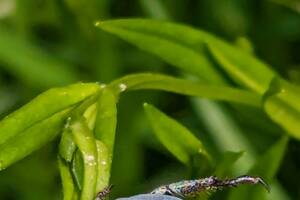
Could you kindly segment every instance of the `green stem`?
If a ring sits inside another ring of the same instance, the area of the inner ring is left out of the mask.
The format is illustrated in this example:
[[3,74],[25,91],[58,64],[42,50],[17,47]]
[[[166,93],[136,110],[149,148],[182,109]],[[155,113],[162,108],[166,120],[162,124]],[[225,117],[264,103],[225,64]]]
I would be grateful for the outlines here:
[[249,91],[230,87],[226,86],[217,85],[213,85],[205,83],[198,83],[187,80],[176,78],[169,76],[158,74],[144,73],[139,74],[129,75],[116,80],[112,82],[109,86],[115,91],[124,92],[122,91],[130,90],[153,89],[167,91],[187,95],[219,100],[244,104],[251,106],[257,107],[261,107],[261,96],[256,93]]

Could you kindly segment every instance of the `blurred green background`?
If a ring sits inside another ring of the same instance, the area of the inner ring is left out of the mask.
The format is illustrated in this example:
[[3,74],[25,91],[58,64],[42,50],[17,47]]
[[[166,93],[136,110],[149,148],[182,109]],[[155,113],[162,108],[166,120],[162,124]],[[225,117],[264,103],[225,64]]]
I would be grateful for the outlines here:
[[[87,82],[109,82],[126,74],[149,71],[177,75],[181,74],[156,57],[146,53],[94,27],[94,21],[99,20],[134,17],[162,19],[186,24],[203,29],[246,49],[271,65],[284,77],[295,83],[300,84],[300,1],[296,0],[202,0],[196,1],[186,0],[80,0],[0,0],[0,113],[2,117],[24,104],[41,92],[49,88],[80,81]],[[113,196],[123,196],[146,192],[162,183],[170,182],[190,177],[189,171],[166,151],[153,135],[142,108],[142,102],[150,102],[188,127],[196,136],[201,138],[215,157],[225,150],[239,151],[244,150],[251,151],[247,157],[248,161],[236,166],[237,173],[246,171],[251,165],[252,155],[259,155],[278,139],[282,130],[271,122],[261,111],[245,107],[241,108],[218,103],[161,92],[139,91],[123,95],[118,106],[118,125],[115,154],[113,162],[112,182],[115,186]],[[0,199],[11,200],[19,199],[30,200],[44,199],[45,200],[61,199],[61,185],[56,160],[58,140],[0,173]],[[300,199],[300,162],[299,158],[300,142],[291,140],[277,177],[282,187],[282,193],[289,196],[285,199]],[[222,140],[228,138],[227,143]]]

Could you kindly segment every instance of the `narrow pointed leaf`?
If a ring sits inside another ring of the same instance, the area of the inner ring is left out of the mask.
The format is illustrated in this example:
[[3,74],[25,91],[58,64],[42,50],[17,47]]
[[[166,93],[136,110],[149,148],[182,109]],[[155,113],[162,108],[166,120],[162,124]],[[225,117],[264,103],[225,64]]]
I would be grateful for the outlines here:
[[[188,26],[173,23],[161,21],[145,19],[125,19],[121,20],[111,20],[97,23],[96,25],[103,30],[113,34],[137,46],[142,49],[154,54],[160,57],[170,64],[193,74],[210,83],[224,83],[224,80],[217,70],[213,66],[207,55],[207,46],[216,48],[222,57],[230,62],[230,66],[225,65],[224,69],[232,78],[247,87],[259,92],[264,92],[275,73],[266,65],[251,55],[243,51],[206,32],[192,28]],[[244,80],[252,80],[250,82]],[[219,60],[219,55],[216,59]],[[213,55],[217,55],[215,52]],[[222,60],[220,63],[223,64]]]
[[187,165],[190,165],[191,160],[194,156],[201,155],[205,157],[210,163],[211,157],[206,150],[201,141],[197,138],[185,127],[163,113],[153,106],[146,103],[145,102],[144,107],[147,116],[153,129],[155,134],[160,141],[178,160]]
[[199,83],[187,80],[176,78],[169,76],[158,74],[144,73],[139,74],[129,75],[112,82],[110,85],[115,91],[120,91],[120,87],[127,88],[123,91],[132,90],[141,90],[146,89],[161,90],[181,94],[213,99],[216,100],[220,100],[238,103],[259,107],[261,106],[261,100],[260,96],[252,92],[240,89],[224,86],[219,86],[203,83]]
[[253,56],[243,51],[240,51],[239,48],[234,47],[220,41],[216,40],[212,40],[208,43],[208,47],[212,55],[217,61],[224,70],[228,73],[231,78],[239,84],[261,94],[265,92],[272,78],[277,74],[269,68],[266,64],[257,59]]
[[[186,34],[194,34],[192,29],[184,26],[183,25],[184,33],[178,34],[177,29],[180,33],[182,27],[174,24],[153,20],[132,19],[128,20],[114,20],[95,23],[98,27],[117,36],[137,46],[143,50],[153,53],[174,66],[192,73],[209,82],[218,83],[222,83],[223,79],[207,58],[203,55],[204,51],[204,46],[196,40],[192,41],[199,45],[198,48],[193,48],[188,42],[180,40],[182,37],[186,38]],[[191,37],[190,39],[195,39]]]

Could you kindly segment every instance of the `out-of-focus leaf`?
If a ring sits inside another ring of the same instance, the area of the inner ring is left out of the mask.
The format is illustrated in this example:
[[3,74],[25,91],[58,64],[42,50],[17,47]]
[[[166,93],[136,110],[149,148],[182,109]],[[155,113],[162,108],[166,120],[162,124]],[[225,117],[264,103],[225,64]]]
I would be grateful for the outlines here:
[[225,107],[219,104],[207,100],[197,99],[193,99],[192,104],[193,102],[194,107],[197,112],[197,114],[201,119],[215,143],[217,148],[222,152],[227,151],[233,151],[235,152],[240,151],[244,151],[245,153],[241,159],[237,162],[238,167],[235,167],[234,170],[237,174],[244,173],[249,170],[250,166],[254,163],[255,159],[255,151],[243,133],[239,126],[234,120],[228,111]]
[[66,109],[59,112],[50,117],[39,122],[27,129],[23,131],[18,135],[9,139],[4,143],[0,145],[0,169],[4,169],[10,165],[25,157],[34,151],[38,149],[44,145],[52,140],[60,133],[63,126],[66,118],[70,112],[70,109]]
[[95,31],[93,28],[93,22],[97,20],[97,18],[103,17],[104,16],[108,14],[107,11],[107,6],[109,3],[109,1],[105,0],[98,1],[96,0],[87,1],[83,0],[64,0],[65,3],[70,10],[76,17],[79,26],[82,32],[85,34],[86,38],[90,39],[93,38]]
[[119,37],[137,46],[142,49],[152,53],[160,57],[169,63],[193,74],[208,82],[215,83],[224,83],[223,79],[210,62],[206,53],[208,44],[213,53],[219,61],[221,58],[221,65],[230,76],[243,85],[255,91],[262,93],[264,92],[275,73],[269,69],[267,65],[258,60],[251,55],[240,50],[240,49],[230,45],[223,41],[203,31],[197,30],[187,26],[166,22],[152,20],[136,19],[125,19],[123,20],[113,20],[95,23],[98,27]]
[[174,120],[163,113],[153,106],[146,103],[145,102],[144,107],[147,116],[153,128],[155,134],[160,141],[178,160],[187,165],[189,165],[192,160],[194,156],[202,155],[206,158],[208,162],[211,162],[211,157],[206,150],[201,141],[197,138],[186,128]]
[[208,84],[200,83],[193,82],[188,80],[180,79],[169,76],[159,74],[143,73],[141,74],[129,75],[112,82],[110,86],[116,91],[136,90],[147,89],[151,89],[162,90],[187,95],[209,98],[217,100],[222,100],[226,101],[240,103],[260,107],[261,105],[261,101],[260,96],[252,92],[240,89],[223,86],[217,86]]
[[109,184],[110,174],[110,170],[112,161],[116,130],[117,118],[117,110],[116,106],[117,100],[115,94],[108,88],[104,88],[98,100],[98,110],[96,119],[95,130],[95,135],[96,139],[100,141],[97,146],[98,152],[98,159],[100,159],[98,165],[98,178],[96,190],[100,191]]
[[[282,160],[288,143],[288,138],[287,136],[283,136],[280,140],[269,149],[258,159],[256,163],[253,167],[249,172],[249,174],[262,177],[268,184],[271,184],[275,177]],[[267,198],[266,196],[267,192],[263,188],[259,187],[240,187],[231,191],[229,198],[231,200],[238,200],[242,197],[246,200],[255,200],[259,199],[262,200]],[[272,193],[272,188],[271,191]]]
[[72,132],[74,140],[82,156],[83,162],[83,179],[82,188],[80,196],[81,200],[93,200],[96,194],[95,188],[96,190],[97,176],[97,149],[96,144],[93,133],[89,128],[84,118],[76,118],[71,120],[70,124],[70,128]]
[[141,0],[139,1],[141,5],[141,6],[146,13],[154,19],[165,19],[165,20],[169,18],[169,14],[167,12],[166,8],[164,6],[162,1],[160,0],[150,0],[152,1],[145,0]]
[[0,144],[2,144],[12,137],[24,131],[38,122],[42,121],[46,119],[52,115],[61,111],[69,107],[82,101],[86,98],[96,93],[100,89],[99,85],[94,83],[86,84],[78,83],[80,84],[75,84],[65,87],[51,89],[41,94],[34,99],[30,102],[11,114],[4,118],[0,123]]
[[268,66],[257,59],[250,54],[239,49],[229,45],[221,41],[217,40],[210,40],[208,43],[208,47],[213,56],[219,63],[222,68],[229,74],[230,78],[237,82],[239,84],[243,86],[251,89],[261,94],[265,92],[270,82],[275,75],[275,72],[271,70]]
[[228,175],[234,164],[240,157],[242,157],[244,152],[225,152],[222,156],[222,158],[218,161],[216,165],[216,169],[214,173],[217,177],[223,177],[227,175]]
[[277,4],[288,8],[298,13],[299,15],[300,11],[299,8],[299,4],[298,0],[269,0],[269,1]]
[[264,98],[264,108],[266,112],[272,120],[279,124],[292,136],[300,140],[300,122],[299,124],[300,118],[300,89],[298,86],[291,84],[284,80],[278,78],[274,78],[270,85],[269,90],[265,93]]
[[1,65],[2,69],[4,67],[9,72],[20,79],[36,88],[46,88],[68,84],[78,81],[78,77],[75,73],[70,66],[49,56],[47,53],[23,39],[20,38],[11,33],[10,33],[3,29],[0,29],[0,61],[5,63],[5,65]]

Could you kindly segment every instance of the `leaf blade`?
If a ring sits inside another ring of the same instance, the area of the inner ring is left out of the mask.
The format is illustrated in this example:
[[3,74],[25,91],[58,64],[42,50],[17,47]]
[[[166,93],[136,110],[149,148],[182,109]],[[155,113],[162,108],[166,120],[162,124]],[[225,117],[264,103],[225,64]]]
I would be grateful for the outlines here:
[[89,84],[84,84],[80,83],[76,84],[70,85],[66,87],[56,88],[51,89],[41,94],[31,101],[16,111],[10,114],[0,121],[0,144],[2,144],[10,138],[25,130],[30,127],[36,123],[45,119],[56,113],[73,105],[83,100],[89,96],[95,94],[99,90],[99,86],[93,83]]
[[71,109],[66,109],[54,115],[49,118],[42,121],[27,129],[19,135],[11,138],[4,143],[0,145],[0,169],[3,169],[23,158],[44,145],[55,138],[59,133],[65,122],[65,120],[69,113]]
[[[153,106],[149,104],[145,103],[144,105],[144,109],[149,120],[151,125],[152,126],[157,137],[160,141],[178,160],[187,165],[189,165],[191,160],[193,156],[198,155],[203,155],[211,165],[211,157],[203,145],[202,142],[189,132],[189,130],[174,120],[163,113]],[[172,138],[172,140],[169,139]]]
[[187,80],[176,78],[170,76],[159,74],[143,73],[138,74],[129,75],[119,79],[113,82],[109,85],[115,91],[120,91],[120,86],[123,86],[127,89],[124,91],[131,90],[141,90],[146,89],[161,90],[181,94],[213,99],[216,100],[220,100],[238,103],[244,104],[257,107],[261,107],[261,97],[253,92],[248,91],[236,88],[232,88],[227,86],[219,86],[203,83],[199,83]]

